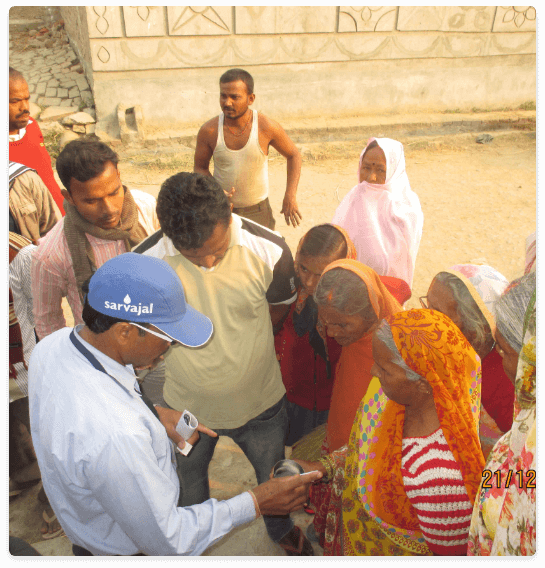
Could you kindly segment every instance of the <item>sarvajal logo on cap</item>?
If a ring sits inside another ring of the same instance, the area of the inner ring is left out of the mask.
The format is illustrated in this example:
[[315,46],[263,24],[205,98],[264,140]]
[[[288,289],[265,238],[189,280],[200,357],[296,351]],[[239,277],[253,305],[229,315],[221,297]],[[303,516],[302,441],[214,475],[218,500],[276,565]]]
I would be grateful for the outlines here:
[[136,305],[131,305],[131,297],[127,294],[124,299],[123,304],[121,303],[105,301],[104,305],[106,309],[118,311],[122,311],[123,308],[127,312],[134,313],[138,316],[142,314],[153,313],[153,302],[149,306],[145,305],[143,307],[140,302],[137,307]]

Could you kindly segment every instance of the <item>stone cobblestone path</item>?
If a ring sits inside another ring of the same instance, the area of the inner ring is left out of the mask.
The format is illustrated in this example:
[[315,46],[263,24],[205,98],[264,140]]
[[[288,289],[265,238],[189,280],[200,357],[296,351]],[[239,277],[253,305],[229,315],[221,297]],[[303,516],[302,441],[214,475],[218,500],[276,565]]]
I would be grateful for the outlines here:
[[24,7],[13,7],[10,12],[9,65],[22,73],[28,83],[30,94],[30,101],[44,109],[51,106],[89,108],[94,106],[93,95],[77,56],[69,44],[62,20],[47,22],[47,12],[36,10],[32,14],[39,16],[33,19],[14,18],[15,10]]

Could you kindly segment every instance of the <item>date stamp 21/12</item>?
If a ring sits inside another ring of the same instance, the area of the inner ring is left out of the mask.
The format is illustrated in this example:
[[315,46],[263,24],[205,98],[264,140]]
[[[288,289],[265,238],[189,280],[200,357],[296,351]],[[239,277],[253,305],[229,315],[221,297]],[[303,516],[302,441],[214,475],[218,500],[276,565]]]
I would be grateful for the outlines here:
[[494,472],[485,469],[482,474],[483,481],[481,486],[486,489],[492,488],[493,486],[490,482],[493,476],[496,482],[495,487],[499,488],[503,487],[507,489],[514,483],[518,489],[535,489],[536,477],[536,471],[532,469],[526,471],[520,470],[515,471],[511,470],[504,472],[497,470]]

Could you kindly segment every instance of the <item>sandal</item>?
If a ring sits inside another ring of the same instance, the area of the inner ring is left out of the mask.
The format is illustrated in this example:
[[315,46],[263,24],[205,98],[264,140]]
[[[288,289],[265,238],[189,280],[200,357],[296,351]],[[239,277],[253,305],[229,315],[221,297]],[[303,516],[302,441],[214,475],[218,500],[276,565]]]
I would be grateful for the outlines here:
[[[62,527],[56,531],[52,533],[48,533],[42,534],[42,538],[45,540],[53,539],[59,536],[65,536],[64,529],[63,531]],[[58,519],[54,513],[50,518],[44,510],[42,514],[43,520],[49,525]]]
[[[305,536],[301,528],[295,525],[290,532],[281,539],[278,543],[286,552],[288,556],[313,556],[314,552],[311,543]],[[294,540],[298,541],[297,548],[292,544]]]

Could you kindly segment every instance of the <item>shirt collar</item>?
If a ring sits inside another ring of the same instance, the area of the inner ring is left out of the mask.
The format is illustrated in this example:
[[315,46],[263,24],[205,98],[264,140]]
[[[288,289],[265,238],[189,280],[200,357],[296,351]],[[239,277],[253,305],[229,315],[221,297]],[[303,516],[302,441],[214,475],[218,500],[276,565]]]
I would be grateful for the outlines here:
[[[231,239],[229,242],[228,250],[233,247],[239,245],[242,239],[242,220],[239,216],[232,213],[233,222],[231,224]],[[165,256],[183,256],[181,252],[175,247],[171,239],[164,234],[163,235],[163,244],[165,248]],[[208,269],[194,265],[196,269],[199,268],[204,272],[212,272],[215,267]]]
[[242,221],[241,217],[233,213],[232,212],[231,234],[231,238],[229,248],[240,245],[242,238]]
[[[231,232],[229,245],[228,250],[234,246],[240,245],[241,241],[242,231],[242,220],[237,214],[232,214]],[[167,236],[163,234],[163,240],[165,251],[165,256],[183,256],[175,247],[171,239]]]
[[[11,142],[15,142],[20,140],[25,136],[26,132],[26,127],[21,129],[20,129],[17,134],[11,135],[9,135],[9,141]],[[29,119],[27,126],[31,124],[33,122],[32,119]]]
[[76,341],[77,340],[92,353],[101,364],[108,375],[109,375],[127,391],[131,394],[135,388],[140,395],[140,390],[138,386],[137,378],[131,365],[124,366],[111,358],[84,340],[79,334],[85,325],[79,324],[74,328]]

